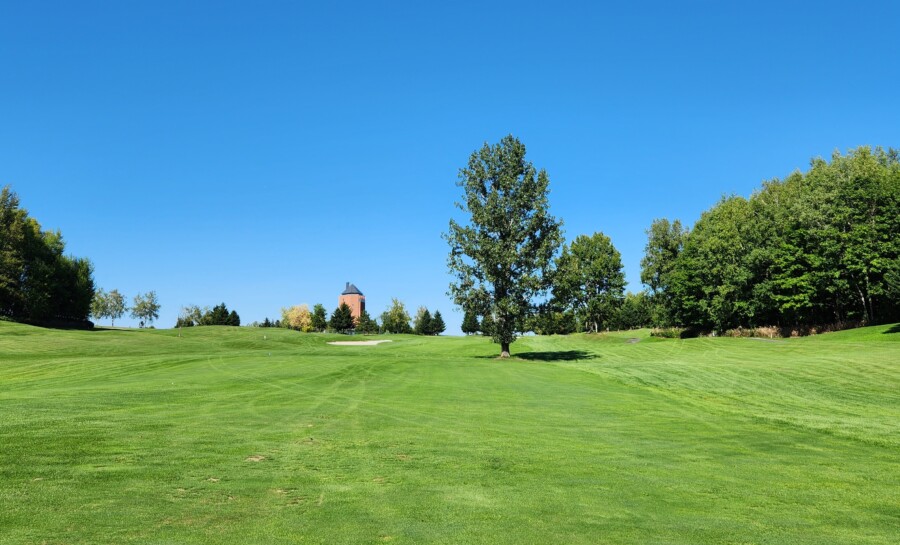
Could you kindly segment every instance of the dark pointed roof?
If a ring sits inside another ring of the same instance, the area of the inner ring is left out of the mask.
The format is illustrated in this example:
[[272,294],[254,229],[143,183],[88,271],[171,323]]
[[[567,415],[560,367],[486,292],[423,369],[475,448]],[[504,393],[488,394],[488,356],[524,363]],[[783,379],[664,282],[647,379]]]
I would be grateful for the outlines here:
[[345,290],[343,291],[341,295],[345,295],[354,294],[363,295],[363,293],[353,284],[348,282],[347,281]]

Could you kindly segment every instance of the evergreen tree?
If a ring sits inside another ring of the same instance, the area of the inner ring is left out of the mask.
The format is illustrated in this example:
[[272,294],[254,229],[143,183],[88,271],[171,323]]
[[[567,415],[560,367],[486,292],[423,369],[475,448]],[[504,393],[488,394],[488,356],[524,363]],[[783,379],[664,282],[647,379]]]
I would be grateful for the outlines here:
[[416,335],[431,335],[431,324],[432,318],[430,313],[427,308],[423,306],[418,309],[414,322],[413,330]]
[[440,311],[435,311],[431,321],[430,334],[433,335],[440,335],[446,330],[446,326],[440,313]]
[[360,333],[365,334],[373,334],[378,332],[379,327],[376,321],[371,318],[371,317],[364,308],[357,320],[356,330]]
[[240,326],[241,323],[240,318],[236,311],[232,310],[229,314],[228,319],[228,324],[226,325],[236,326]]
[[354,322],[351,309],[346,303],[341,303],[335,310],[332,315],[329,324],[330,328],[335,331],[341,333],[346,333],[354,328]]
[[477,334],[480,329],[478,318],[474,311],[470,310],[465,310],[464,317],[461,326],[461,330],[466,335]]

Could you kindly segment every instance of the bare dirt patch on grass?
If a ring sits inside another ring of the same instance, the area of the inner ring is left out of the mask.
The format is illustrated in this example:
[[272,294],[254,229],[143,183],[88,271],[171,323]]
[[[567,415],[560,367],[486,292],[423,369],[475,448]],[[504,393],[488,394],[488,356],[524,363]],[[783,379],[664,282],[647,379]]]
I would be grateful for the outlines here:
[[261,455],[253,455],[246,458],[245,461],[252,462],[260,462],[266,459],[266,457]]

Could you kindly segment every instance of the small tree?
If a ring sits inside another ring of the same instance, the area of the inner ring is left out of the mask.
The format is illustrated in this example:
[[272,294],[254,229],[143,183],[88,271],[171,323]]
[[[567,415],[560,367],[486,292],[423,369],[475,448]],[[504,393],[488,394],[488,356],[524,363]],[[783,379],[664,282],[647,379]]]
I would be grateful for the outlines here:
[[325,307],[321,304],[314,304],[311,320],[311,326],[313,331],[322,332],[327,328],[327,316]]
[[125,302],[125,297],[116,289],[112,289],[107,296],[107,315],[111,320],[111,324],[114,328],[114,323],[116,319],[120,319],[128,309]]
[[337,332],[344,333],[354,328],[354,322],[351,309],[346,303],[341,303],[335,310],[332,315],[329,324],[332,330]]
[[313,315],[310,312],[307,304],[301,304],[288,308],[282,309],[282,322],[287,327],[298,331],[307,332],[312,331],[312,319]]
[[465,310],[464,317],[461,326],[462,332],[466,335],[476,334],[480,329],[478,318],[474,311],[470,310]]
[[131,313],[132,318],[138,319],[141,327],[152,324],[159,316],[160,305],[159,305],[155,291],[150,291],[145,294],[137,294],[134,298]]
[[98,320],[109,316],[109,295],[101,288],[95,292],[91,304],[90,315],[94,318]]
[[435,311],[431,321],[431,335],[439,335],[446,330],[446,326],[441,315],[440,311]]
[[392,333],[405,334],[412,333],[412,329],[409,324],[410,318],[403,303],[396,298],[392,298],[391,306],[382,314],[381,319],[383,332]]
[[426,307],[423,306],[418,309],[414,322],[413,330],[416,335],[431,335],[431,324],[432,318],[430,312]]

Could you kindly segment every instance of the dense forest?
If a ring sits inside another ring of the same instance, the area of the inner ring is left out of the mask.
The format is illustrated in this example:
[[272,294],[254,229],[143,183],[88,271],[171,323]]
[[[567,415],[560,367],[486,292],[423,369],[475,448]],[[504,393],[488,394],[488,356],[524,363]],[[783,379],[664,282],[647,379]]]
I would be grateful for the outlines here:
[[679,221],[655,220],[649,230],[641,280],[648,288],[655,325],[688,327],[704,331],[722,331],[742,327],[774,326],[799,331],[825,325],[853,323],[881,323],[900,320],[900,161],[897,150],[861,147],[842,155],[835,152],[830,162],[816,158],[807,172],[765,182],[750,198],[728,196],[704,213],[691,229],[683,228]]
[[90,260],[64,255],[65,246],[60,231],[44,231],[36,220],[30,217],[25,209],[20,207],[17,195],[7,186],[0,193],[0,317],[39,324],[74,326],[89,326],[88,318],[94,293],[92,266]]

